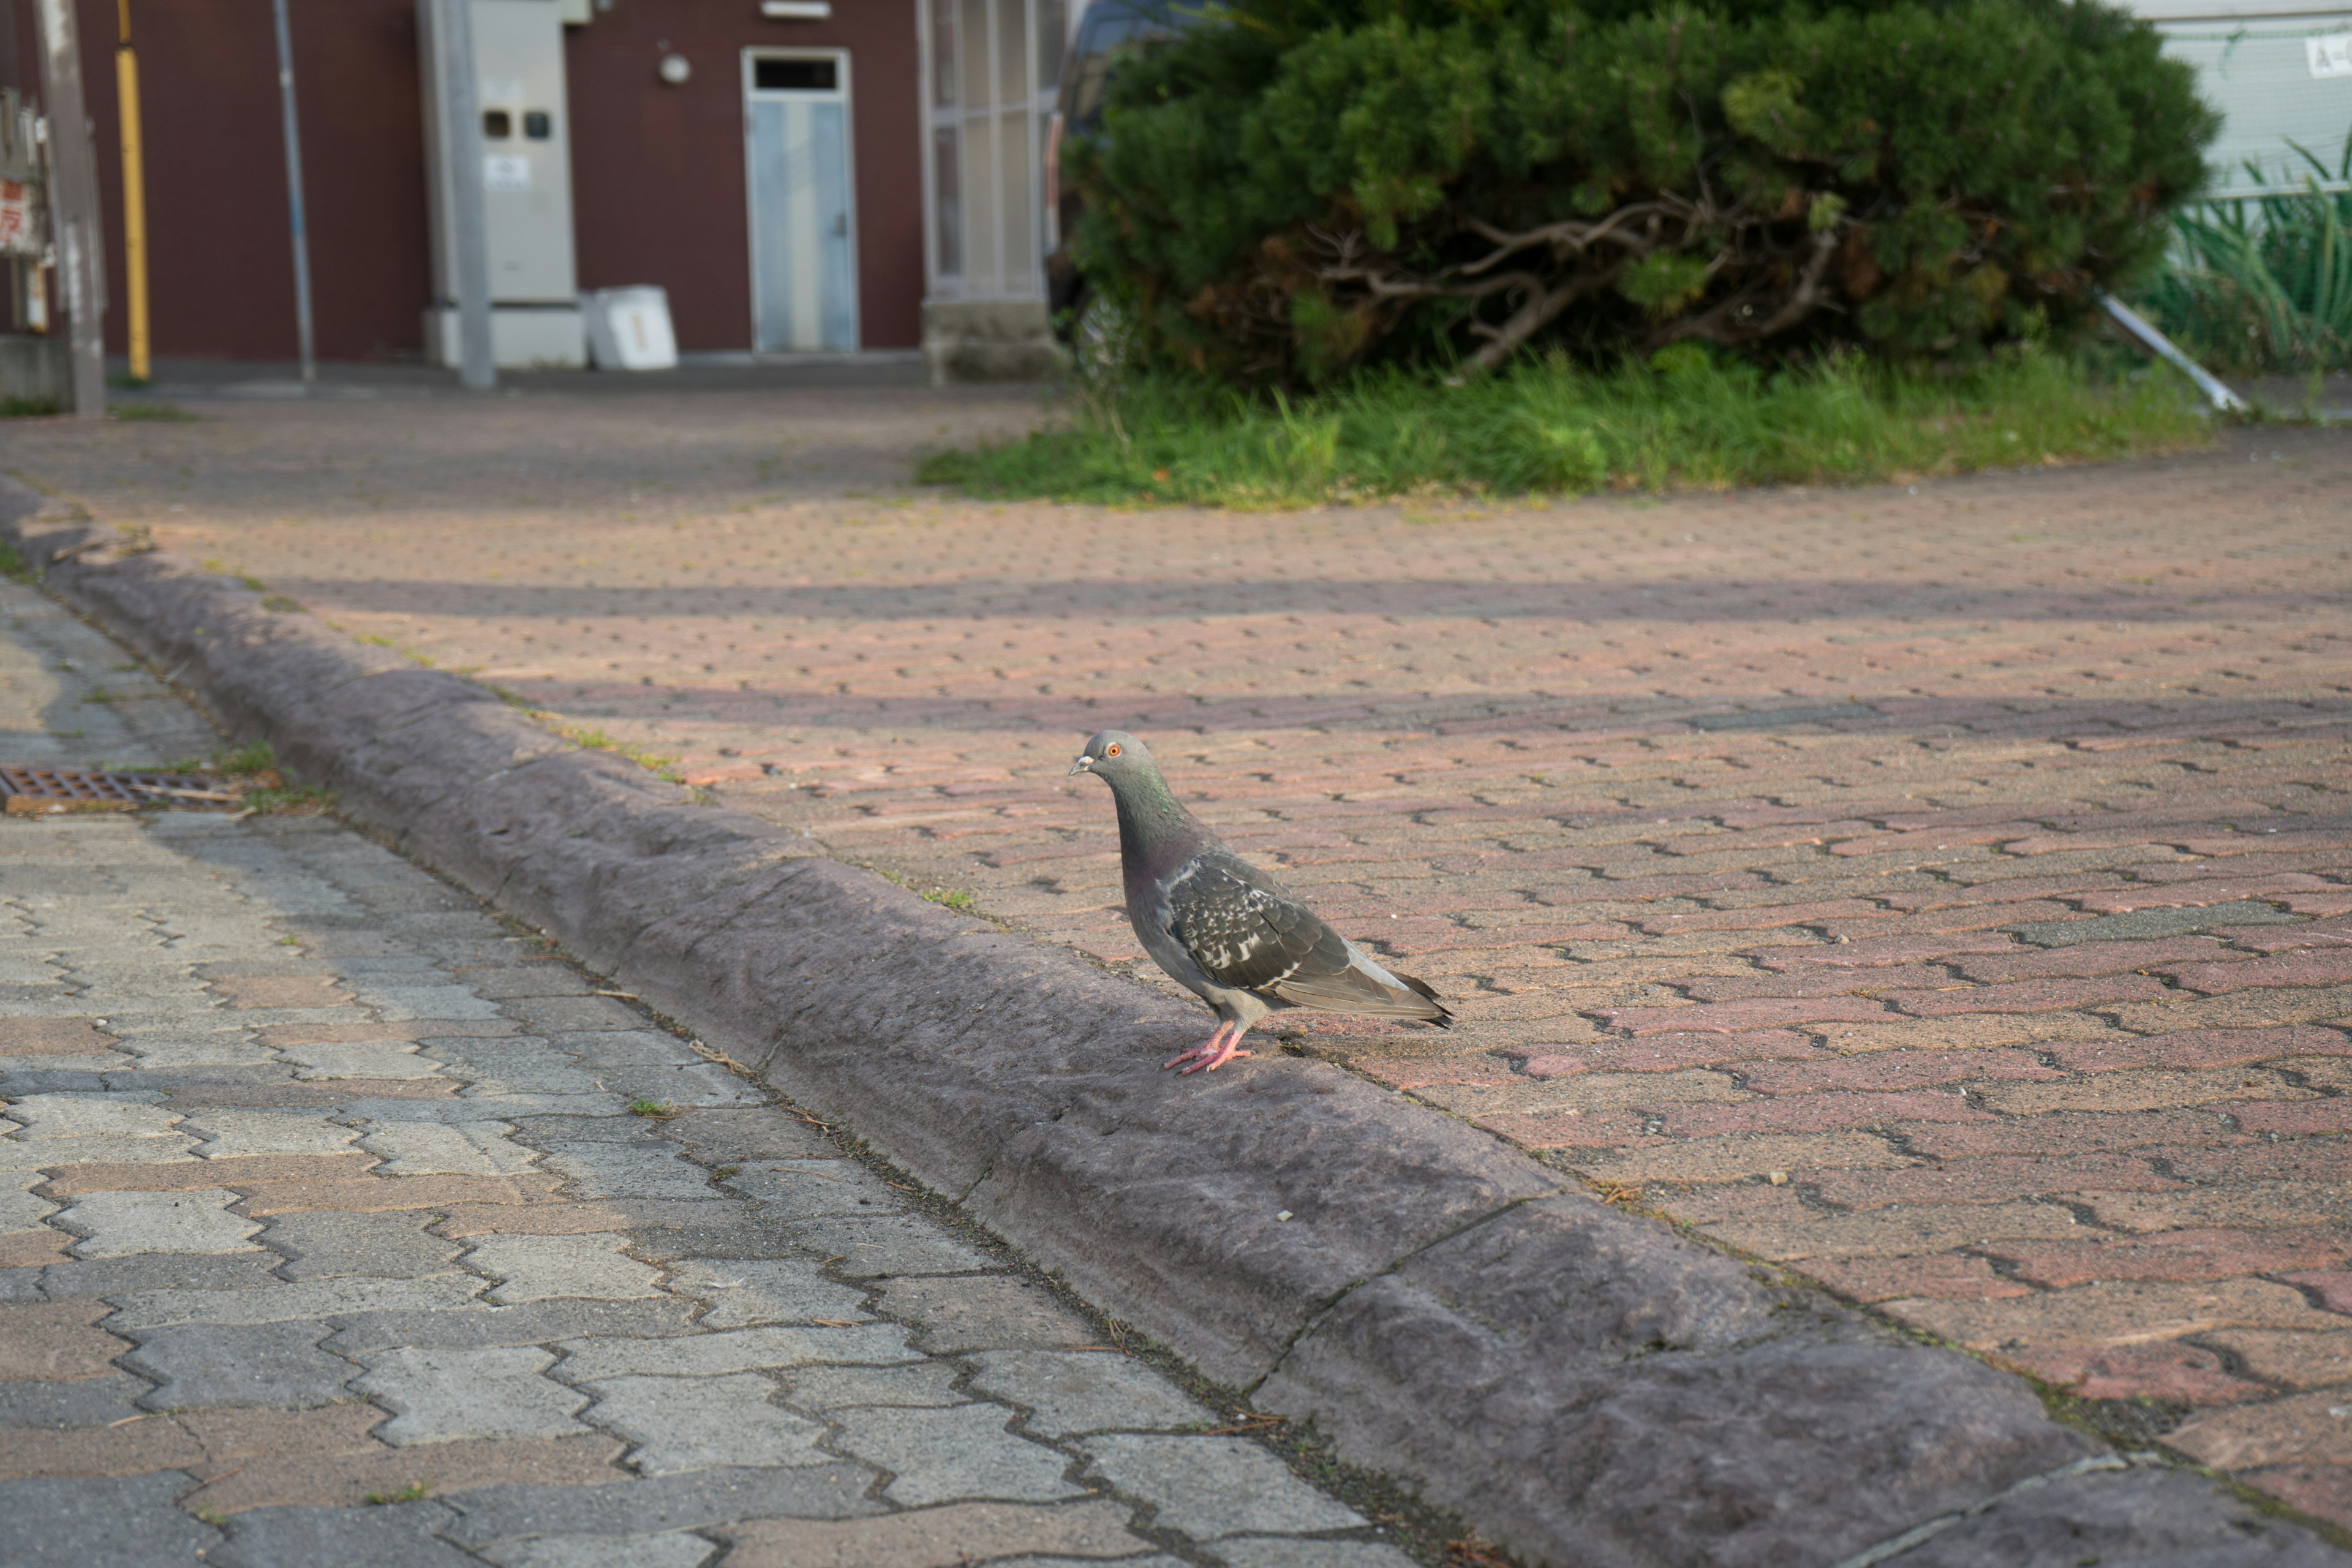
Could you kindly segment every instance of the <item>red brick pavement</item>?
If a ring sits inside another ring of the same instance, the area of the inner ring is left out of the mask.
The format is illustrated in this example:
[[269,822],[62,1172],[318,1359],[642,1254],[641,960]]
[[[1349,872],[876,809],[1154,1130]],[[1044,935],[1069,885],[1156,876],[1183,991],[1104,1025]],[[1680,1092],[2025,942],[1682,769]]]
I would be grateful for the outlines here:
[[1549,1156],[1622,1195],[2080,1396],[2315,1513],[2352,1527],[2352,1102],[2351,438],[2257,430],[2182,459],[1874,489],[1234,515],[968,504],[900,484],[909,447],[1021,427],[1033,398],[858,393],[211,408],[200,425],[13,427],[9,461],[106,515],[261,580],[332,619],[662,755],[724,797],[926,887],[969,890],[984,914],[1122,964],[1140,957],[1119,912],[1108,800],[1063,766],[1085,732],[1116,723],[1153,739],[1181,790],[1244,850],[1279,863],[1340,927],[1435,983],[1465,1020],[1452,1034],[1310,1019],[1293,1040]]

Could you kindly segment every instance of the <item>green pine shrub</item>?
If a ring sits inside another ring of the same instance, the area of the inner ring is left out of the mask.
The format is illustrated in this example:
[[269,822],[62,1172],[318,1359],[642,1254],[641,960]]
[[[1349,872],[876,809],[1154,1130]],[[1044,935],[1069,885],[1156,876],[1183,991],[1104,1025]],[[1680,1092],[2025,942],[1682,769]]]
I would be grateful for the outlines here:
[[1142,363],[1251,383],[1327,384],[1367,365],[1408,364],[1475,374],[1533,345],[1612,361],[1692,340],[1784,358],[1843,341],[1884,356],[1971,360],[1990,345],[2063,329],[2163,250],[2168,210],[2198,189],[2216,119],[2148,26],[2095,0],[1846,0],[1811,7],[1746,0],[1232,0],[1194,27],[1126,61],[1114,74],[1101,133],[1075,142],[1067,163],[1089,201],[1074,248],[1091,282],[1128,317]]

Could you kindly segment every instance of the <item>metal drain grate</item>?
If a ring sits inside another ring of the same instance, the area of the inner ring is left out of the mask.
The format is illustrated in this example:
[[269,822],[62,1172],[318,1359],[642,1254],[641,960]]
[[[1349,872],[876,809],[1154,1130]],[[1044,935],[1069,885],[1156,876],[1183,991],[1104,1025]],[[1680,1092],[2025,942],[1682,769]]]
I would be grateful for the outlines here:
[[217,780],[200,776],[153,773],[102,772],[0,764],[0,801],[6,815],[24,816],[96,811],[129,811],[154,805],[217,810],[235,805],[238,798]]

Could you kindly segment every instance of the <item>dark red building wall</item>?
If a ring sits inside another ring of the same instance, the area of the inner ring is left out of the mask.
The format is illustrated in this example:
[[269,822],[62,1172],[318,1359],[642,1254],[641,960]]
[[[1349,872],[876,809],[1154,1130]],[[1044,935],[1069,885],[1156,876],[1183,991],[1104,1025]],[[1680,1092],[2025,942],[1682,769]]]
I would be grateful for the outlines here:
[[[291,360],[297,353],[293,268],[272,11],[269,0],[130,0],[140,63],[153,352],[159,356]],[[309,216],[318,353],[325,359],[358,359],[421,352],[421,310],[431,291],[414,0],[289,0]],[[97,131],[109,266],[108,344],[111,353],[126,352],[121,156],[114,55],[118,34],[115,0],[79,0],[86,91]]]
[[[919,86],[914,0],[838,0],[835,19],[820,23],[765,22],[752,0],[618,0],[587,26],[566,29],[578,270],[583,289],[653,282],[668,289],[682,349],[744,349],[752,340],[740,58],[745,47],[839,47],[851,51],[862,340],[871,349],[917,345],[922,289]],[[291,253],[270,0],[131,0],[142,75],[153,351],[159,356],[290,360],[297,353]],[[330,360],[418,354],[431,276],[414,0],[289,0],[308,203],[318,352]],[[114,0],[77,0],[89,104],[97,130],[108,249],[110,352],[126,352]],[[37,88],[29,0],[0,0],[0,31],[16,11],[20,87]],[[694,74],[683,88],[661,83],[656,66],[671,51],[688,58]]]
[[[652,283],[666,287],[682,349],[741,349],[752,339],[741,55],[746,47],[849,50],[862,342],[868,348],[916,347],[923,289],[919,70],[914,0],[836,0],[834,17],[819,23],[761,20],[755,0],[616,0],[614,7],[567,37],[567,76],[573,123],[573,191],[579,271],[583,289]],[[671,88],[656,74],[663,56],[685,57],[693,69],[688,83]]]

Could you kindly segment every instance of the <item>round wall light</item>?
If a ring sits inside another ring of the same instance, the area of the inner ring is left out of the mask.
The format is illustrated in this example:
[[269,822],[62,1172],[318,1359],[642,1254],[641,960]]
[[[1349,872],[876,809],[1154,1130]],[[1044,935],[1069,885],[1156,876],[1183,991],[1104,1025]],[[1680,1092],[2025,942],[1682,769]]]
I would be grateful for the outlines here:
[[691,65],[684,56],[673,53],[665,56],[659,63],[658,73],[661,80],[669,85],[677,86],[685,84],[691,77]]

